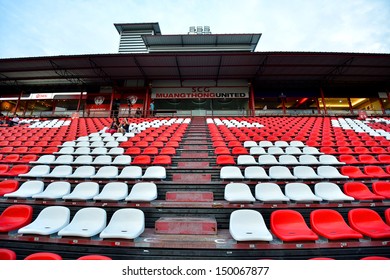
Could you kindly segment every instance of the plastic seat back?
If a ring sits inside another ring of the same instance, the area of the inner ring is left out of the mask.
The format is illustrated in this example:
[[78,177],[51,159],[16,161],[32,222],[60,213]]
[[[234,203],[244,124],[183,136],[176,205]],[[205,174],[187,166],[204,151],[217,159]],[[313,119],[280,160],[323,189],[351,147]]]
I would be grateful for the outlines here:
[[0,218],[0,232],[7,232],[15,230],[20,228],[30,223],[32,219],[33,212],[33,208],[31,206],[27,205],[13,205],[9,206],[1,213]]

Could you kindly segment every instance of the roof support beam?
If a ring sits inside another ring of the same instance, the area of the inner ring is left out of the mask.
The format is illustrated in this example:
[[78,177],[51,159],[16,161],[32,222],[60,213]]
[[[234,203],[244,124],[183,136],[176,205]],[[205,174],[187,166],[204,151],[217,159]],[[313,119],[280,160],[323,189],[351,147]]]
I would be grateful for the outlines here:
[[177,69],[179,74],[180,84],[182,88],[183,84],[182,82],[183,82],[181,73],[179,64],[177,56],[175,56],[175,60]]
[[112,80],[110,76],[94,61],[93,61],[91,57],[89,57],[89,61],[93,71],[107,83],[110,84],[112,84]]
[[137,66],[137,67],[141,73],[144,79],[145,79],[146,81],[147,77],[143,69],[139,63],[135,56],[133,56],[134,61]]
[[73,74],[68,70],[63,68],[54,62],[54,61],[51,60],[49,61],[53,69],[57,75],[63,78],[64,78],[73,84],[80,85],[86,85],[84,81]]
[[322,82],[325,84],[328,84],[336,78],[344,74],[348,69],[351,65],[354,59],[354,57],[351,57],[349,58],[340,64],[335,67],[324,77]]
[[10,86],[16,88],[20,90],[21,89],[20,85],[17,80],[12,79],[1,73],[0,74],[0,84],[7,85],[5,86]]

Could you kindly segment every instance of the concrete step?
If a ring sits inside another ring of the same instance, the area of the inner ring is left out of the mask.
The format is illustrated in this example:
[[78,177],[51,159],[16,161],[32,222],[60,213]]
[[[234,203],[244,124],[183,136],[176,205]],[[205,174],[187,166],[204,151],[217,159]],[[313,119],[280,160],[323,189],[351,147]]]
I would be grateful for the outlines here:
[[217,221],[213,218],[204,218],[198,217],[194,218],[190,217],[163,217],[158,219],[155,223],[155,232],[161,234],[173,234],[196,235],[213,235],[217,234]]
[[169,191],[167,192],[166,193],[166,199],[164,200],[171,202],[212,202],[214,199],[213,192],[193,191]]

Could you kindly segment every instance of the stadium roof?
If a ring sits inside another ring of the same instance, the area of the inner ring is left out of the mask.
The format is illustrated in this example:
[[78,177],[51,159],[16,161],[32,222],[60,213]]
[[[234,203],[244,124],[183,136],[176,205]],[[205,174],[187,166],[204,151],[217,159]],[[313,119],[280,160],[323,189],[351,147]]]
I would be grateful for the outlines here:
[[119,23],[114,24],[114,25],[118,32],[120,34],[125,31],[134,31],[149,30],[153,30],[155,35],[161,35],[161,31],[159,25],[159,23],[155,22],[151,22],[153,23],[123,23],[119,24]]
[[213,34],[191,35],[186,34],[184,35],[162,35],[158,36],[154,35],[143,35],[142,38],[146,46],[150,52],[157,51],[163,51],[168,49],[176,51],[188,51],[190,50],[195,51],[211,49],[210,50],[228,51],[232,50],[241,51],[248,51],[253,52],[255,49],[262,34]]
[[13,88],[28,90],[37,86],[42,88],[47,87],[103,85],[111,85],[124,80],[142,80],[146,81],[159,80],[209,80],[246,79],[256,85],[282,83],[287,86],[296,84],[325,85],[373,85],[382,87],[388,90],[390,86],[390,54],[340,53],[288,52],[192,52],[181,53],[116,54],[105,54],[41,57],[0,59],[0,90],[9,90]]

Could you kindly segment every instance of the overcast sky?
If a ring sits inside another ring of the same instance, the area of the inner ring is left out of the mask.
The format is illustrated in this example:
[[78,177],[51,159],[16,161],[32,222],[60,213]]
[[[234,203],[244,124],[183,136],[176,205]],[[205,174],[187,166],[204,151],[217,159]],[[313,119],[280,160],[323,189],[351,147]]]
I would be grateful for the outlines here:
[[174,34],[186,34],[190,26],[210,26],[212,34],[235,33],[263,33],[255,51],[302,51],[390,53],[390,0],[217,0],[10,0],[0,0],[0,58],[84,54],[117,53],[119,44],[119,35],[115,28],[114,23],[158,22],[163,35]]

